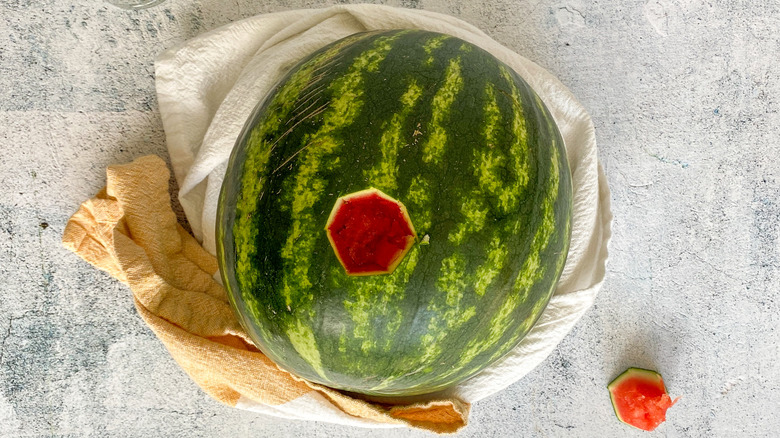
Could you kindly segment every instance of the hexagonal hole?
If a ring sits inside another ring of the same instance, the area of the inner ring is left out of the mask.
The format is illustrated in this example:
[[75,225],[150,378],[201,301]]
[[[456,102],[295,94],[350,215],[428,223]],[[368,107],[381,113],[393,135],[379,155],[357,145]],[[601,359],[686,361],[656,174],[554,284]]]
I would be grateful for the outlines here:
[[371,275],[392,273],[412,246],[417,237],[405,205],[373,187],[341,197],[336,202],[326,225],[327,235],[337,257],[348,275]]

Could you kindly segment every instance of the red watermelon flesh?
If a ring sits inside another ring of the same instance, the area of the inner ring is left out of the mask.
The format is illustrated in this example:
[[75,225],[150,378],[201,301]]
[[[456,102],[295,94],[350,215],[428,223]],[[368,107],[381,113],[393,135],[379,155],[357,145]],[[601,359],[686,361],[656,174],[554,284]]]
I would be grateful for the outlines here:
[[416,235],[404,205],[378,190],[371,188],[339,198],[334,207],[326,227],[329,240],[339,260],[349,275],[369,275],[391,273],[414,243]]
[[638,368],[629,368],[610,383],[608,387],[613,407],[619,420],[630,425],[646,431],[651,431],[666,420],[666,411],[677,402],[676,398],[673,402],[667,392],[661,375],[655,371]]

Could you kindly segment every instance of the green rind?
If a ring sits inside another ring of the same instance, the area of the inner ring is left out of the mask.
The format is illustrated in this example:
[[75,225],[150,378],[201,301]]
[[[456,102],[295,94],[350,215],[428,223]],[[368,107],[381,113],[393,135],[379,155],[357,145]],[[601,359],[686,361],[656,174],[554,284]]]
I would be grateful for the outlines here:
[[[275,362],[301,376],[329,386],[376,395],[411,395],[436,391],[466,379],[507,353],[533,326],[553,293],[568,251],[571,215],[571,181],[562,139],[547,109],[527,84],[509,68],[479,48],[449,36],[421,31],[388,31],[356,35],[327,47],[294,68],[249,120],[228,165],[218,213],[218,249],[224,283],[248,333]],[[420,240],[391,275],[350,278],[342,270],[322,229],[337,197],[373,186],[405,204]]]

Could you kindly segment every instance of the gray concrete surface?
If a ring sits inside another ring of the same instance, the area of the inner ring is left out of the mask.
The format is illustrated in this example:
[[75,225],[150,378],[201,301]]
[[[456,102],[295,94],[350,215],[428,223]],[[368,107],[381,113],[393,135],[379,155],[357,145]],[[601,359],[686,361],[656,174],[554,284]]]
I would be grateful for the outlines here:
[[[604,385],[627,365],[660,369],[673,396],[683,396],[654,436],[687,437],[776,437],[780,431],[780,298],[780,65],[780,5],[768,1],[574,0],[386,0],[386,4],[444,12],[463,18],[556,74],[590,110],[613,195],[614,232],[608,278],[595,306],[541,366],[505,391],[474,405],[470,424],[459,436],[608,437],[645,436],[615,420]],[[370,431],[324,424],[285,421],[227,408],[206,397],[177,366],[133,310],[128,289],[66,251],[58,243],[68,216],[103,184],[105,166],[150,153],[166,154],[153,86],[153,58],[161,50],[227,22],[258,13],[336,3],[298,0],[172,0],[147,11],[126,12],[100,1],[0,0],[0,300],[0,436],[246,437],[421,437],[429,434],[410,430]]]

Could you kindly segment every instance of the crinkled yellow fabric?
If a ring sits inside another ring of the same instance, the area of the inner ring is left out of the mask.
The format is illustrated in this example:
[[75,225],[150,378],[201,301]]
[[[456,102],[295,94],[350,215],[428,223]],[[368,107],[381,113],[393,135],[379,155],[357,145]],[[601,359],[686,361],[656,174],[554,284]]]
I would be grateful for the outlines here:
[[222,403],[234,407],[242,396],[269,405],[282,405],[314,390],[346,414],[379,422],[402,424],[439,433],[453,433],[466,425],[470,404],[456,399],[439,399],[420,404],[390,406],[371,403],[348,396],[338,391],[302,380],[279,368],[252,344],[233,313],[225,291],[213,278],[218,268],[217,262],[178,222],[170,204],[169,183],[170,174],[164,161],[156,156],[145,156],[129,164],[108,167],[106,188],[82,205],[69,221],[64,232],[63,244],[87,261],[128,285],[140,315],[166,347],[174,359],[203,390]]

